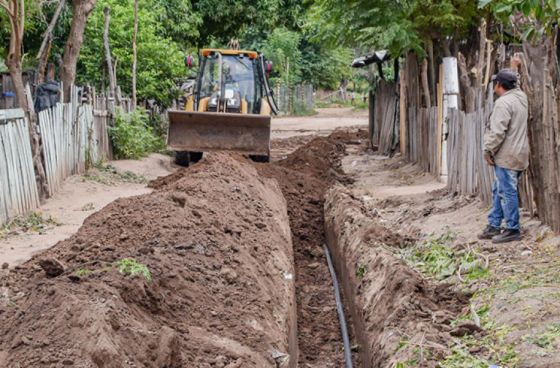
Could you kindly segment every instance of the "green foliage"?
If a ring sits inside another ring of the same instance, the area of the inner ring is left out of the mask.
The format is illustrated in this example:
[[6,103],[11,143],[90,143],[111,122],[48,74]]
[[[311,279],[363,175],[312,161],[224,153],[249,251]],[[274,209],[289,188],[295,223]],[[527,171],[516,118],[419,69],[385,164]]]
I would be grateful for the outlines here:
[[222,0],[193,0],[194,9],[200,14],[203,21],[200,30],[200,38],[199,45],[209,45],[213,40],[218,43],[225,45],[231,39],[241,38],[246,31],[250,28],[262,32],[269,32],[277,27],[284,11],[283,6],[283,1],[279,0],[262,0],[258,1],[246,0],[230,0],[226,2]]
[[[174,25],[171,29],[165,28],[173,22],[166,16],[167,12],[162,2],[154,0],[140,0],[139,9],[139,24],[137,42],[138,54],[137,77],[137,93],[138,99],[155,99],[165,105],[169,104],[171,100],[177,93],[175,80],[186,75],[186,70],[183,64],[184,55],[178,44],[171,39],[177,31]],[[90,83],[99,87],[108,85],[108,79],[104,75],[105,61],[103,41],[103,27],[104,23],[103,8],[108,5],[111,9],[111,24],[109,32],[112,56],[116,59],[118,83],[126,94],[131,94],[132,66],[133,0],[99,0],[88,21],[78,66],[78,83],[85,84]]]
[[75,272],[75,275],[79,277],[84,277],[90,275],[92,271],[86,268],[81,268]]
[[270,79],[273,84],[278,83],[286,85],[293,85],[301,81],[302,65],[302,54],[299,48],[301,36],[298,32],[292,31],[285,28],[276,28],[268,37],[261,48],[261,52],[265,54],[268,60],[272,60],[274,67]]
[[314,3],[310,13],[310,27],[318,30],[316,38],[335,44],[344,44],[364,46],[380,49],[388,49],[392,55],[399,55],[409,50],[414,50],[423,55],[424,39],[442,39],[449,36],[458,37],[465,34],[478,19],[476,4],[473,0],[410,0],[404,1],[382,0],[374,2],[363,0],[319,0]]
[[0,239],[5,238],[12,234],[32,232],[41,233],[54,226],[58,226],[61,224],[50,216],[46,217],[41,212],[32,212],[25,216],[19,216],[12,219],[0,227]]
[[510,25],[510,16],[513,14],[521,14],[526,18],[521,21],[517,20],[514,25],[513,29],[520,31],[521,38],[525,40],[532,40],[547,33],[550,34],[560,18],[560,1],[556,0],[547,0],[543,1],[529,0],[479,0],[478,3],[480,9],[488,9],[499,19],[506,25]]
[[135,112],[129,113],[118,112],[114,126],[109,128],[109,134],[112,140],[116,159],[138,159],[145,156],[149,153],[164,150],[165,144],[162,138],[155,135],[152,128],[149,124],[148,117],[144,110],[138,108]]
[[523,341],[529,342],[538,346],[548,351],[553,351],[555,347],[555,342],[557,345],[560,341],[560,323],[549,325],[546,331],[538,335],[534,336],[524,336]]
[[132,277],[139,275],[143,277],[150,282],[152,281],[152,276],[147,266],[138,262],[134,259],[130,258],[127,258],[120,260],[116,263],[117,269],[121,274],[128,275]]
[[331,48],[319,43],[304,39],[302,42],[302,55],[301,78],[302,80],[311,84],[317,88],[334,90],[339,86],[341,79],[350,79],[352,76],[352,70],[350,64],[353,58],[353,54],[351,49],[345,47],[337,46]]
[[356,276],[361,279],[364,277],[367,270],[365,265],[361,264],[359,264],[357,269],[356,272]]
[[438,237],[433,238],[418,244],[413,247],[406,248],[401,251],[401,257],[423,273],[439,280],[443,280],[457,273],[465,277],[467,281],[483,278],[486,278],[489,274],[486,264],[479,254],[472,250],[458,252],[448,245],[454,238],[454,234],[448,233]]

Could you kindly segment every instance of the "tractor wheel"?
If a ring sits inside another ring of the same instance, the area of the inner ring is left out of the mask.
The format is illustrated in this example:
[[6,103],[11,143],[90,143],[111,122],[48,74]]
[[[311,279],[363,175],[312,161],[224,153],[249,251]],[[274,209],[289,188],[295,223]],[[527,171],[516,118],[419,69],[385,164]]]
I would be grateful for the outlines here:
[[193,164],[201,160],[204,153],[200,152],[182,151],[177,151],[175,157],[175,163],[180,166],[187,167],[191,164]]
[[252,161],[260,163],[266,163],[270,162],[270,156],[268,155],[249,155],[249,157]]

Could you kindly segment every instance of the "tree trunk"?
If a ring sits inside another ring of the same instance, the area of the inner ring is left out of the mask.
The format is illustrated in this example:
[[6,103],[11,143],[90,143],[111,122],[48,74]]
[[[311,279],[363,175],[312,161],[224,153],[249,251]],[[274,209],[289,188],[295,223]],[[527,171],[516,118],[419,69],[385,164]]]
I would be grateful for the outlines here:
[[131,109],[134,111],[136,108],[137,103],[136,88],[137,61],[137,44],[138,22],[138,0],[134,0],[134,26],[132,46],[133,48],[133,54],[132,77],[132,90]]
[[43,40],[39,51],[37,55],[37,59],[39,60],[37,85],[44,82],[45,78],[48,61],[48,57],[50,52],[52,40],[52,34],[55,26],[62,10],[66,4],[66,0],[60,0],[58,5],[52,18],[46,30],[43,35]]
[[0,6],[6,10],[10,24],[11,30],[8,54],[6,60],[6,66],[8,67],[15,91],[17,101],[19,106],[27,113],[28,111],[28,106],[22,75],[22,46],[24,27],[25,14],[24,9],[24,0],[10,0],[8,1],[0,1]]
[[105,51],[106,59],[106,64],[108,72],[109,80],[109,91],[113,98],[116,98],[116,74],[113,66],[109,40],[110,15],[110,9],[107,5],[104,9],[104,28],[103,39]]
[[23,0],[11,0],[8,2],[0,0],[0,6],[8,12],[11,28],[11,33],[8,56],[6,60],[6,65],[8,66],[18,102],[18,106],[24,110],[27,116],[30,142],[32,151],[32,158],[35,170],[37,183],[41,197],[42,199],[47,194],[46,187],[46,178],[41,157],[41,148],[39,136],[36,128],[37,122],[37,118],[32,108],[29,104],[23,81],[21,63],[22,65],[22,43],[24,31],[24,23],[25,17]]
[[83,37],[87,21],[88,18],[95,6],[96,0],[73,0],[72,3],[73,13],[71,26],[68,38],[65,45],[63,60],[61,71],[61,80],[64,86],[64,94],[65,102],[70,101],[70,87],[74,84],[76,75],[76,67],[80,51],[83,41]]

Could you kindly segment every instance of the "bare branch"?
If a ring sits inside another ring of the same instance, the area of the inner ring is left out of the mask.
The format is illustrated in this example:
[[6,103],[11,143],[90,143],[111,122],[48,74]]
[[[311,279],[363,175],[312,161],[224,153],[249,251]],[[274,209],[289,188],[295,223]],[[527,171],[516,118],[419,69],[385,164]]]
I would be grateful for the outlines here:
[[55,26],[59,17],[61,12],[65,5],[65,0],[60,0],[53,16],[46,30],[43,35],[42,45],[41,43],[40,49],[36,57],[40,60],[42,55],[45,50],[47,43],[51,41],[50,40],[52,37],[52,33]]

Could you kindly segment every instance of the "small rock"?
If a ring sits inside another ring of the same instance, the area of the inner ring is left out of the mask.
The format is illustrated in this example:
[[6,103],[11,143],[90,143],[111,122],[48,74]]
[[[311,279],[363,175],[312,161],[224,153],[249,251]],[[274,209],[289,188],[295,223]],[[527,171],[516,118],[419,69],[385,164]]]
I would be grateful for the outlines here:
[[60,275],[65,271],[65,267],[61,262],[54,258],[48,258],[44,259],[41,259],[39,262],[40,267],[43,269],[48,277],[56,277]]
[[214,359],[214,367],[219,368],[224,368],[226,364],[227,360],[226,356],[220,355]]
[[68,277],[69,280],[73,282],[77,282],[76,283],[81,281],[81,280],[80,276],[79,276],[75,274],[70,274]]
[[186,194],[178,192],[174,192],[171,196],[172,201],[179,205],[181,207],[185,207],[187,199],[187,198]]
[[66,359],[62,361],[62,364],[65,365],[74,365],[74,361],[69,359]]
[[321,265],[317,262],[312,262],[314,263],[310,263],[308,266],[308,268],[313,269],[315,269],[319,267]]
[[260,229],[264,229],[268,226],[267,225],[261,222],[257,222],[256,224],[255,222],[255,226]]
[[463,322],[453,329],[450,333],[452,336],[459,337],[463,337],[468,335],[472,335],[476,332],[483,332],[482,328],[478,326],[474,323],[469,321],[465,321],[467,322]]
[[3,269],[7,269],[9,268],[9,264],[7,262],[3,262],[1,268]]
[[224,277],[229,284],[231,284],[235,282],[237,280],[238,276],[236,272],[232,269],[227,267],[225,267],[220,271],[220,275]]
[[532,255],[533,252],[530,250],[526,250],[522,252],[521,255],[524,256],[528,256]]

